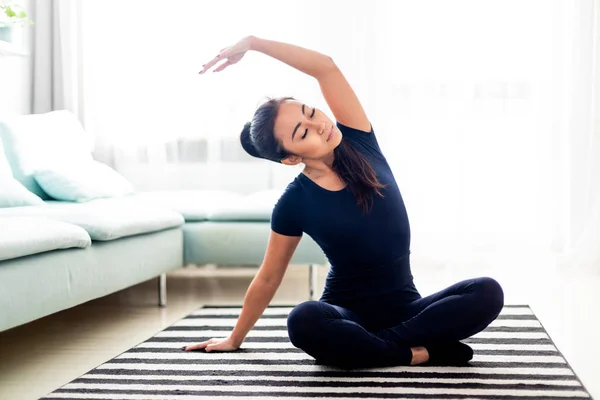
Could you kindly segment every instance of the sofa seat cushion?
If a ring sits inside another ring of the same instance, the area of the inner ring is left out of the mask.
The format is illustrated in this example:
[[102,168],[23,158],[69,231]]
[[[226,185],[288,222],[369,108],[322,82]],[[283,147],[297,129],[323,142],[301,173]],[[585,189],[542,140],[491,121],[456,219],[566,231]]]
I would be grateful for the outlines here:
[[182,214],[187,222],[196,221],[203,221],[207,220],[214,209],[220,206],[238,202],[242,199],[242,195],[233,192],[212,190],[192,190],[178,191],[174,190],[172,191],[156,191],[140,192],[132,196],[129,196],[124,200],[152,206],[157,206],[167,208]]
[[212,210],[208,216],[208,220],[213,221],[242,222],[270,222],[272,211],[275,205],[282,194],[282,190],[266,190],[244,195],[234,201],[223,202],[216,205]]
[[88,233],[81,227],[64,222],[51,219],[35,217],[0,217],[0,260],[6,260],[59,249],[76,248],[85,248],[91,245],[91,239]]
[[282,190],[268,190],[247,194],[241,194],[228,191],[206,190],[192,190],[188,191],[159,191],[141,192],[123,199],[153,206],[169,208],[182,214],[187,222],[214,221],[243,222],[269,222],[273,208],[282,193]]
[[45,206],[33,207],[17,207],[0,209],[0,216],[7,215],[34,216],[45,217],[70,223],[79,226],[89,233],[92,240],[105,241],[124,237],[153,232],[180,226],[184,223],[183,217],[178,213],[164,208],[145,206],[131,202],[122,201],[118,199],[99,199],[87,203],[47,202]]
[[84,249],[71,249],[49,252],[0,262],[0,306],[0,331],[8,329],[135,285],[182,266],[183,245],[181,229],[175,228],[147,234],[132,236],[113,241],[97,242]]

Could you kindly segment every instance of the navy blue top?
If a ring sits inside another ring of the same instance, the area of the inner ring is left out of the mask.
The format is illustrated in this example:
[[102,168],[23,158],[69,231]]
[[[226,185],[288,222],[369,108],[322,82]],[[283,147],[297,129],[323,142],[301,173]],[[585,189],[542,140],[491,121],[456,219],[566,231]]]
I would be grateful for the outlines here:
[[379,181],[386,186],[382,191],[384,198],[374,193],[371,212],[364,214],[348,187],[337,191],[326,190],[301,173],[289,184],[273,209],[271,221],[272,231],[287,236],[300,236],[305,232],[321,247],[331,265],[322,299],[329,300],[388,293],[398,290],[408,279],[412,282],[408,266],[391,268],[395,260],[407,257],[410,246],[410,226],[404,202],[390,167],[379,146],[374,131],[366,132],[345,126],[338,122],[337,126],[345,140],[366,157],[373,168]]

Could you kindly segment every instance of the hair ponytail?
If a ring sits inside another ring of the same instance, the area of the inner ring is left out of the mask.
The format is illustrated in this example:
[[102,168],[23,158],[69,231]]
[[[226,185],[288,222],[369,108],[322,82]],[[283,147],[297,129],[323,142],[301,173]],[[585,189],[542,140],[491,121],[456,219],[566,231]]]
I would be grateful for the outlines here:
[[379,182],[373,169],[368,160],[350,144],[342,139],[341,143],[334,149],[334,160],[332,168],[347,185],[350,191],[356,199],[359,206],[365,214],[369,212],[372,206],[374,193],[384,198],[381,189],[386,187]]

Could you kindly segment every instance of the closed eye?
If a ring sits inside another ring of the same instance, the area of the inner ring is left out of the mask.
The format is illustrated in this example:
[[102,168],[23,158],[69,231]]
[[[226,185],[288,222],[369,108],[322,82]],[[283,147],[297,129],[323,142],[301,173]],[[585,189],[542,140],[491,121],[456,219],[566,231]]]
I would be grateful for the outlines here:
[[[309,118],[315,117],[314,116],[316,112],[316,108],[313,108],[313,110]],[[304,139],[307,136],[308,130],[309,129],[306,129],[304,135],[300,138]]]

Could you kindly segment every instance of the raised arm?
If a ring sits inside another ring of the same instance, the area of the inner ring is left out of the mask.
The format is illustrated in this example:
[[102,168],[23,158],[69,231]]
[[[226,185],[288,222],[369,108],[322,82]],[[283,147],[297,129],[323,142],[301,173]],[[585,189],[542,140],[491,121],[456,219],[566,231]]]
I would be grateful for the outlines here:
[[371,125],[361,104],[351,86],[332,58],[321,53],[294,45],[260,38],[253,36],[248,36],[231,47],[222,50],[218,56],[203,66],[202,74],[219,62],[226,60],[214,70],[218,72],[239,61],[247,51],[252,50],[268,55],[298,70],[315,78],[318,82],[323,95],[336,120],[345,125],[363,131],[371,131]]
[[246,293],[241,313],[233,330],[228,338],[221,339],[216,338],[184,348],[186,351],[204,349],[208,352],[215,350],[220,351],[231,351],[239,348],[272,299],[280,285],[291,258],[296,249],[301,237],[284,236],[271,231],[264,259],[259,271],[252,281]]

